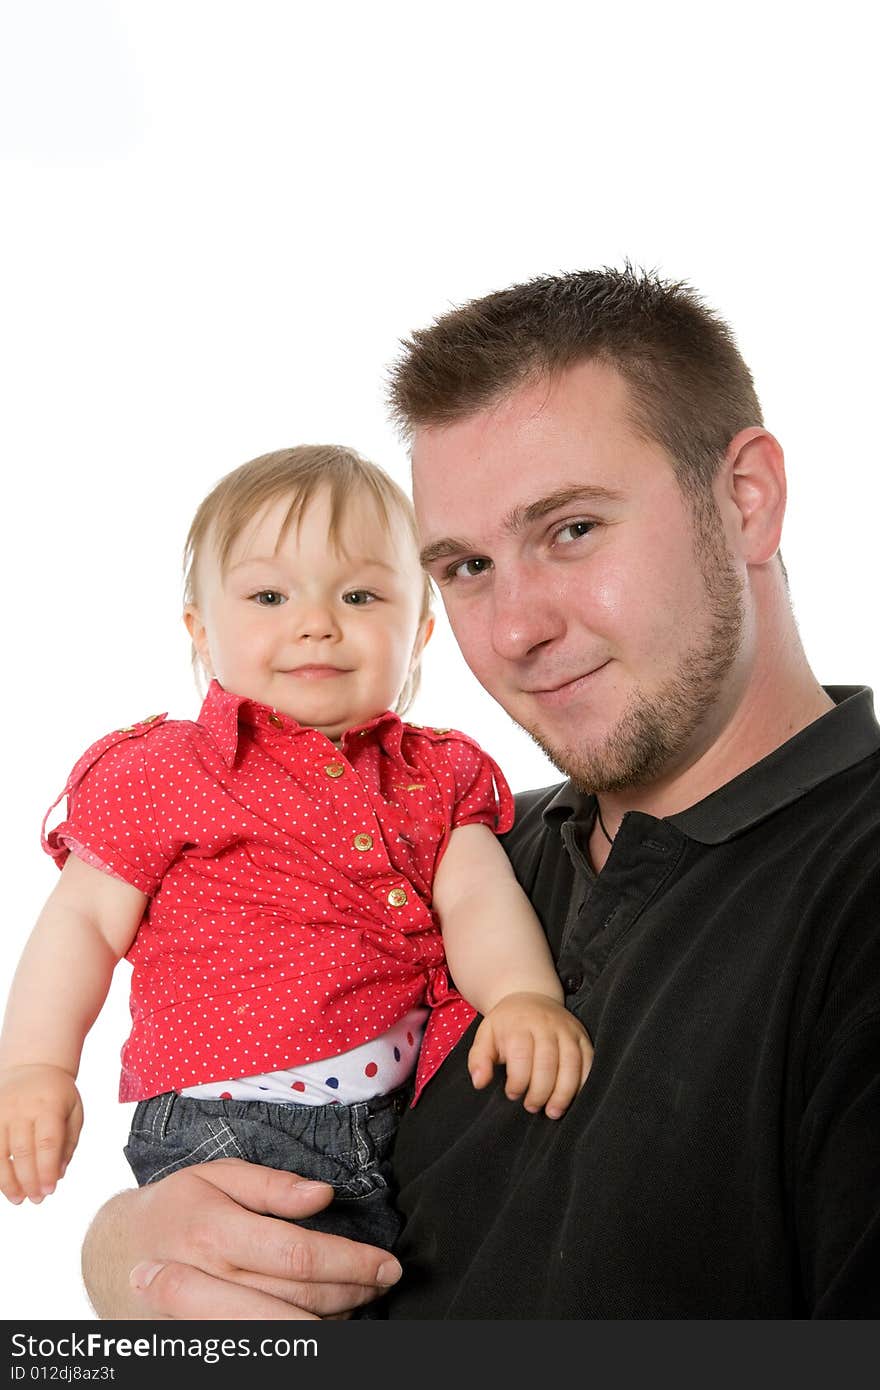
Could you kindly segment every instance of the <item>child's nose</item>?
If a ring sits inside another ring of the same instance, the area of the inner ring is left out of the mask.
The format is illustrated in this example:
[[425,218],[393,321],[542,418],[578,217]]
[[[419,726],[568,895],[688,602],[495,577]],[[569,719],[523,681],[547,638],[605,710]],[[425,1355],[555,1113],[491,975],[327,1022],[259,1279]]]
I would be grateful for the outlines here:
[[295,631],[298,638],[318,640],[339,637],[340,628],[331,604],[321,601],[313,601],[297,605],[294,617]]

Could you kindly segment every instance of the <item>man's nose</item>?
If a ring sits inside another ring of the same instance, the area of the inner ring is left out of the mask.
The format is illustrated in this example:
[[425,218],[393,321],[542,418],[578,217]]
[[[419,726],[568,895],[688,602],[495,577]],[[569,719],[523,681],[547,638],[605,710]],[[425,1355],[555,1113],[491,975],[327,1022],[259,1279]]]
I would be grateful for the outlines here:
[[493,589],[493,609],[491,639],[494,650],[504,659],[518,661],[528,657],[538,649],[563,634],[565,625],[561,611],[553,601],[553,594],[547,590],[547,581],[527,568],[519,572],[502,576],[496,573]]

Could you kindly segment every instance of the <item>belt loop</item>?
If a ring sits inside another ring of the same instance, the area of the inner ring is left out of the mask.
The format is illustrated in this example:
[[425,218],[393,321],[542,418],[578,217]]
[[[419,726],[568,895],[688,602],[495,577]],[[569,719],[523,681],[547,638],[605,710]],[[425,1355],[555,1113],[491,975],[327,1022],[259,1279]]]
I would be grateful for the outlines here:
[[165,1138],[173,1109],[177,1099],[177,1092],[171,1091],[160,1097],[156,1115],[156,1121],[154,1125],[154,1135],[158,1129],[159,1138]]

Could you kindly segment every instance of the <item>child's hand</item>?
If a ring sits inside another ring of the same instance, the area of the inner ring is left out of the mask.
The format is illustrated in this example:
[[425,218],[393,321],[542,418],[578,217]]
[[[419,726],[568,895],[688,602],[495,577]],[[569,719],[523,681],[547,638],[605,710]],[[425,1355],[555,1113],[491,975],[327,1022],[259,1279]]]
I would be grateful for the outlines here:
[[83,1111],[77,1088],[71,1075],[58,1066],[30,1063],[0,1070],[0,1190],[13,1204],[19,1204],[27,1197],[36,1204],[52,1192],[63,1174],[75,1148],[82,1125]]
[[525,1093],[524,1108],[532,1114],[543,1108],[550,1119],[560,1118],[586,1079],[592,1065],[593,1049],[589,1036],[574,1016],[548,995],[521,992],[505,996],[490,1011],[479,1026],[467,1061],[473,1085],[479,1089],[489,1084],[495,1063],[504,1062],[507,1069],[506,1096],[516,1100]]

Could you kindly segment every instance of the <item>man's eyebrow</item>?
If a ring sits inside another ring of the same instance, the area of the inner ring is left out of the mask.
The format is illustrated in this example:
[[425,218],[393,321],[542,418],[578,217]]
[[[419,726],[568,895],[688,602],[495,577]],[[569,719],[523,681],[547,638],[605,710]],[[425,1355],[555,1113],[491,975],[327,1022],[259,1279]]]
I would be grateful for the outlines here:
[[[515,507],[504,517],[503,528],[510,533],[516,534],[545,516],[573,503],[591,505],[622,500],[623,493],[597,485],[572,485],[558,490],[532,502]],[[420,554],[420,560],[423,567],[428,567],[439,559],[471,553],[478,553],[481,547],[463,538],[450,537],[439,540],[423,548]]]
[[465,539],[447,538],[423,547],[420,553],[420,564],[425,568],[440,559],[471,552],[478,549]]
[[596,485],[573,485],[556,491],[531,503],[513,508],[505,517],[504,529],[514,534],[522,530],[527,526],[549,514],[573,503],[598,504],[621,500],[623,495],[619,491]]

